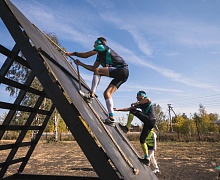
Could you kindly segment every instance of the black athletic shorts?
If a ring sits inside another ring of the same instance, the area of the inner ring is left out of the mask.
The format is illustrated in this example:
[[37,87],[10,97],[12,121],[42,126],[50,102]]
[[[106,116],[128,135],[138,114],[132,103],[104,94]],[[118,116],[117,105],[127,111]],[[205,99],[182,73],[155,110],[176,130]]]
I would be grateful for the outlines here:
[[114,78],[110,83],[111,84],[117,87],[117,90],[121,85],[122,84],[127,81],[129,74],[128,66],[124,66],[126,67],[119,68],[113,67],[109,67],[109,77]]

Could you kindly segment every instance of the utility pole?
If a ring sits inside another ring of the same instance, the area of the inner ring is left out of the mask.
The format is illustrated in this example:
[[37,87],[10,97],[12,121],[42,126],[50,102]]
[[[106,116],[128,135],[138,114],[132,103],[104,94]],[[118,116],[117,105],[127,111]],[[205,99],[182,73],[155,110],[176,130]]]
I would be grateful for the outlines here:
[[168,106],[169,116],[170,122],[169,126],[170,124],[170,131],[173,132],[173,127],[171,115],[171,111],[172,111],[176,118],[176,113],[174,111],[172,106],[170,105],[172,104],[167,104]]

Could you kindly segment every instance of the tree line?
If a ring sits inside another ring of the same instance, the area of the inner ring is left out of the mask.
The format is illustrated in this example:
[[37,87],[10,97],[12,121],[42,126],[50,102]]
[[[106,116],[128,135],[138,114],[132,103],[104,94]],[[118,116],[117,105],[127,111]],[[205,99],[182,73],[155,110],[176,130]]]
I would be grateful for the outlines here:
[[[183,137],[186,139],[190,139],[191,136],[196,137],[199,141],[203,139],[203,137],[211,133],[220,134],[220,127],[215,123],[219,118],[218,114],[214,113],[207,113],[204,106],[201,103],[199,106],[198,112],[196,112],[188,118],[185,113],[176,115],[173,117],[167,117],[159,104],[153,104],[157,121],[157,125],[160,133],[171,132],[175,132],[179,140]],[[57,140],[58,133],[69,132],[68,128],[63,120],[59,114],[57,110],[55,110],[52,115],[46,127],[45,132],[54,132],[55,138]],[[8,78],[18,82],[24,83],[30,73],[30,70],[20,64],[15,62],[6,75]],[[11,121],[11,125],[23,125],[28,117],[28,113],[26,112],[18,111]],[[28,92],[22,102],[22,105],[32,107],[35,103],[38,97],[39,96],[29,93]],[[10,96],[17,96],[19,90],[11,86],[7,86],[5,90],[10,92]],[[42,90],[42,86],[36,77],[30,86],[38,90]],[[44,109],[49,110],[52,104],[51,100],[45,98],[41,108]],[[53,39],[51,40],[60,46],[60,44],[55,34],[53,33],[49,33],[46,35]],[[40,114],[35,117],[34,125],[40,125],[43,119]],[[0,118],[0,122],[3,122],[6,116],[6,113]],[[122,117],[118,119],[121,121],[121,119],[126,120]],[[65,48],[61,47],[63,48],[65,52]]]

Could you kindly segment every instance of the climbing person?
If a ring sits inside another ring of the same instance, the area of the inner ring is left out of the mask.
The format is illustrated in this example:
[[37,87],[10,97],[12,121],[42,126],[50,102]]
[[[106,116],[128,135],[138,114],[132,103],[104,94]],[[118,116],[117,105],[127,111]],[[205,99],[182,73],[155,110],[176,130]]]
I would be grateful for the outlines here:
[[[110,83],[107,88],[104,92],[104,96],[108,112],[108,118],[102,121],[106,124],[113,126],[114,124],[114,113],[113,106],[114,108],[112,96],[115,91],[125,82],[127,81],[129,74],[128,66],[127,64],[122,57],[119,56],[116,52],[106,45],[107,40],[103,37],[98,37],[94,43],[94,49],[90,51],[86,52],[66,52],[66,55],[72,56],[76,56],[82,58],[87,58],[89,57],[97,54],[96,60],[95,61],[93,65],[89,65],[85,64],[78,60],[74,61],[76,65],[79,65],[90,71],[94,72],[92,81],[91,90],[91,91],[87,93],[80,91],[79,92],[84,99],[88,102],[91,102],[95,95],[96,90],[101,78],[101,76],[106,76],[114,79],[110,82]],[[102,67],[99,68],[100,64]]]
[[[146,142],[146,139],[151,130],[151,129],[155,127],[156,120],[154,111],[150,98],[146,95],[145,91],[139,91],[137,94],[137,102],[131,104],[131,106],[127,108],[114,108],[115,111],[129,111],[128,117],[127,124],[124,126],[120,124],[119,125],[123,132],[127,133],[128,132],[131,125],[131,123],[134,117],[135,116],[140,119],[143,123],[143,128],[140,137],[140,143],[144,154],[144,158],[139,158],[140,161],[144,164],[149,166],[149,162],[148,150]],[[141,111],[139,110],[138,109],[138,108],[142,110]]]
[[154,168],[153,172],[155,173],[160,172],[155,157],[155,152],[157,149],[157,144],[156,140],[157,136],[155,132],[154,133],[154,128],[152,129],[151,130],[146,139],[146,143],[148,148],[148,154],[150,161],[151,164],[151,161]]

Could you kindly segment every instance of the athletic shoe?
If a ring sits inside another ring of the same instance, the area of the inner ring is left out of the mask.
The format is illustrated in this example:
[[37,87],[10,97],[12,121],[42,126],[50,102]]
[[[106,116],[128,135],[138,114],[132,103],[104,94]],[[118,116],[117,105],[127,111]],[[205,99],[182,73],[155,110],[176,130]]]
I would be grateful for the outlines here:
[[106,118],[108,119],[103,120],[103,123],[107,125],[112,126],[114,127],[115,125],[114,119],[110,118]]
[[92,97],[90,93],[85,93],[80,90],[79,91],[80,95],[89,103],[91,103],[94,98],[95,97]]
[[156,172],[160,173],[159,168],[155,168],[157,169],[153,170],[153,173],[158,173]]
[[126,133],[130,130],[126,127],[128,126],[124,126],[119,123],[119,126],[124,133]]
[[150,164],[150,163],[149,159],[145,158],[141,159],[143,158],[138,158],[140,162],[146,165],[147,166],[151,165]]

